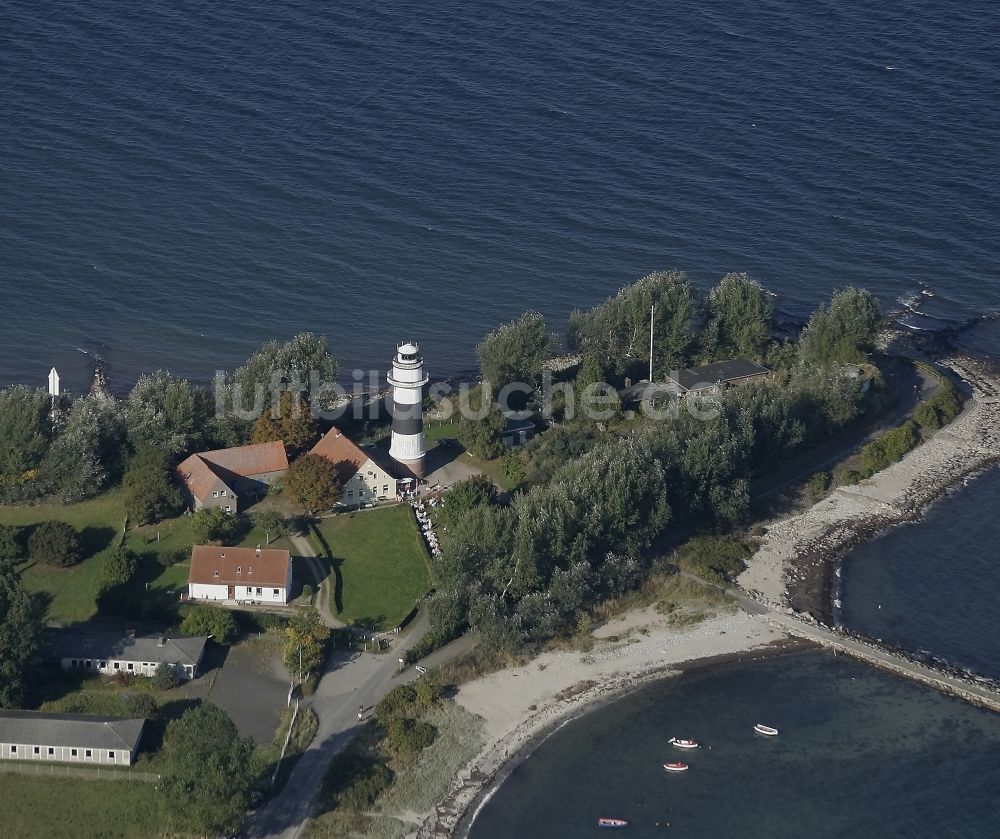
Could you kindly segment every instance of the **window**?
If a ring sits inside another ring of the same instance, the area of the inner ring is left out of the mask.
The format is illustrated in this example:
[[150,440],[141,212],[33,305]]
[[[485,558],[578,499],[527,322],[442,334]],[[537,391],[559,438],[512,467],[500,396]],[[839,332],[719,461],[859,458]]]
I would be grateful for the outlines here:
[[113,665],[113,669],[116,670],[120,670],[120,662],[114,662]]
[[219,494],[222,497],[226,497],[227,493],[225,489],[224,489],[220,491]]
[[225,511],[228,512],[232,512],[232,506],[227,504],[225,507]]
[[90,660],[86,660],[85,665],[86,668],[89,669],[92,667],[92,661]]
[[236,569],[236,573],[239,574],[243,573],[242,572],[242,568],[239,564]]
[[263,588],[260,587],[256,588],[256,595],[259,596],[257,597],[262,596],[262,589]]
[[92,757],[92,751],[91,749],[87,749],[86,751],[85,749],[85,758],[87,759],[91,759]]
[[127,669],[130,671],[134,670],[134,664],[131,662],[130,661],[127,665]]
[[248,569],[248,574],[252,574],[253,573],[253,569],[252,566],[249,566]]
[[34,747],[33,748],[33,754],[38,755],[40,754],[40,747],[36,746]]
[[54,748],[52,747],[48,747],[48,753],[49,757],[54,756],[55,752]]
[[354,491],[355,490],[351,489],[349,490],[348,491],[348,498],[353,498],[354,492]]
[[365,493],[365,490],[363,489],[359,489],[358,492],[359,498],[362,497],[364,497]]
[[273,592],[273,596],[277,598],[278,597],[280,596],[280,589],[274,587]]
[[213,576],[217,578],[220,576],[220,572],[217,570],[215,570]]
[[10,748],[10,753],[12,754],[16,754],[17,752],[17,746],[15,745],[11,745]]
[[99,669],[106,669],[107,667],[107,661],[100,661],[99,664]]
[[212,498],[218,498],[219,496],[219,492],[214,490]]
[[108,754],[108,759],[113,761],[114,759],[115,761],[115,756],[116,756],[114,751],[109,751]]
[[71,756],[73,757],[77,757],[78,755],[78,751],[76,748],[72,748],[74,749],[71,749]]
[[383,494],[388,494],[389,488],[389,486],[388,485],[384,485],[383,488]]

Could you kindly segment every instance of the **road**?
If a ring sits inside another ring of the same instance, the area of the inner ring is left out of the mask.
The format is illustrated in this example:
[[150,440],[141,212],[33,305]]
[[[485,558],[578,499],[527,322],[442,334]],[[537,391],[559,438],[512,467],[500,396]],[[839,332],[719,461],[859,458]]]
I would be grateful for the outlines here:
[[345,624],[334,617],[329,608],[330,599],[328,589],[330,582],[330,576],[320,560],[316,556],[315,552],[307,537],[300,535],[293,535],[291,539],[297,555],[309,566],[315,585],[316,595],[314,599],[314,603],[324,622],[329,628],[342,628]]

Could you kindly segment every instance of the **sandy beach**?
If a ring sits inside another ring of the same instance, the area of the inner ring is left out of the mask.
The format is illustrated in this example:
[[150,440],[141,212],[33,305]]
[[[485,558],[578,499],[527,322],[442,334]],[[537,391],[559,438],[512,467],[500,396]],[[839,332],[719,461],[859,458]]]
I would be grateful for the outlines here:
[[968,475],[1000,461],[1000,375],[986,363],[966,358],[951,358],[942,360],[972,388],[972,396],[961,416],[892,466],[855,486],[843,487],[800,514],[770,523],[760,548],[738,580],[743,589],[762,602],[810,614],[823,622],[830,623],[832,564],[844,550],[886,528],[919,517],[929,504]]
[[413,835],[422,839],[462,835],[456,832],[489,790],[493,788],[512,759],[527,750],[531,743],[600,700],[609,699],[649,681],[681,673],[683,663],[762,653],[789,642],[786,634],[765,619],[739,611],[714,617],[687,628],[673,628],[652,607],[628,613],[594,631],[595,646],[590,652],[545,652],[525,665],[495,673],[462,686],[454,699],[459,705],[484,719],[485,748],[458,776],[446,796]]

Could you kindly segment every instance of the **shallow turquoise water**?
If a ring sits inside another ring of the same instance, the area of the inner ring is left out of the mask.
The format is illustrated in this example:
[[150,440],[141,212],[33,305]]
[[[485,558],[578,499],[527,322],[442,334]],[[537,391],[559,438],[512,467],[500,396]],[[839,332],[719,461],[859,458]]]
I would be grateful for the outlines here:
[[[960,837],[972,839],[1000,836],[997,790],[1000,783],[1000,717],[849,660],[824,653],[806,653],[770,660],[729,665],[657,684],[570,723],[545,742],[517,769],[482,810],[471,832],[471,839],[548,839],[594,835],[598,816],[629,818],[631,837],[736,837],[771,839],[802,837]],[[685,756],[665,743],[670,736],[688,736],[709,747]],[[665,775],[659,764],[672,759],[683,759],[693,767],[682,775]],[[761,720],[781,729],[779,738],[756,736],[751,727]]]

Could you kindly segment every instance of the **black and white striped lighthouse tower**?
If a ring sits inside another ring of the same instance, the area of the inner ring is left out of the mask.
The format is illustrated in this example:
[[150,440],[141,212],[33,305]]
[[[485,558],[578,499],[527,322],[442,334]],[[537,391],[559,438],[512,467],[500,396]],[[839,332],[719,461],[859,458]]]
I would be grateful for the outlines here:
[[390,456],[408,469],[418,478],[423,477],[425,450],[424,446],[422,413],[423,389],[429,380],[423,370],[423,363],[417,344],[413,342],[406,342],[398,345],[392,368],[387,374],[387,380],[392,389],[392,426]]

